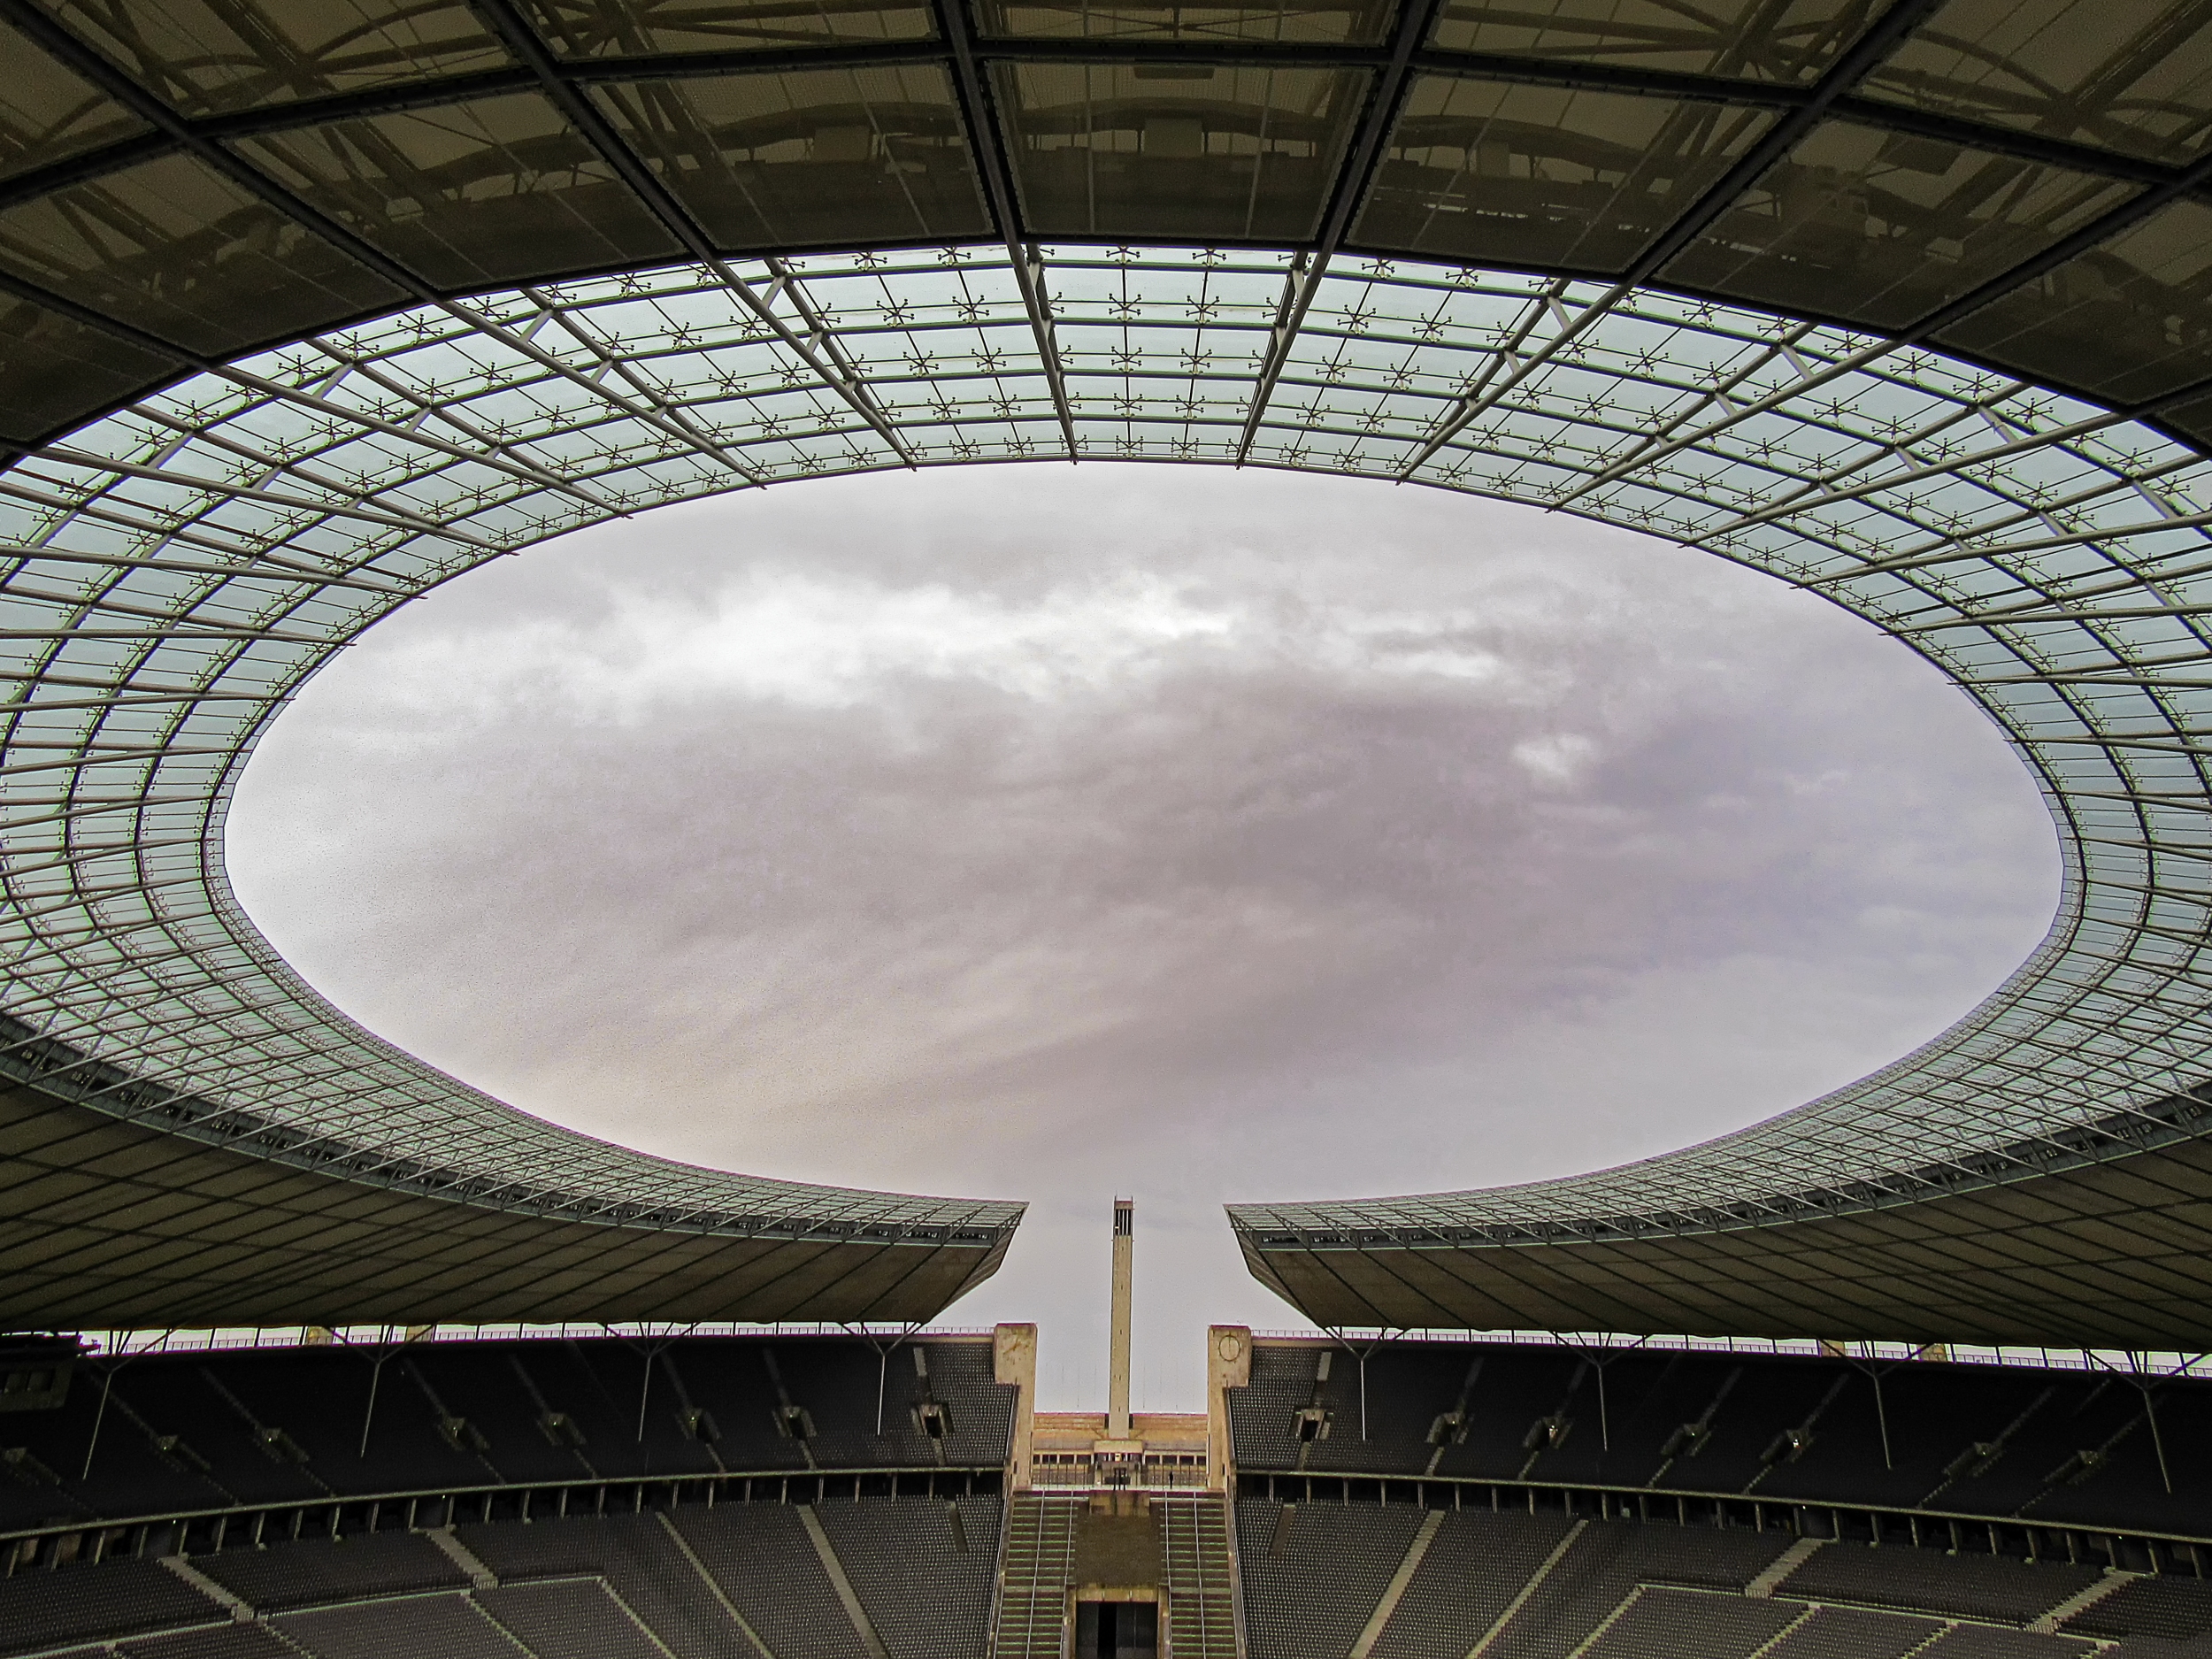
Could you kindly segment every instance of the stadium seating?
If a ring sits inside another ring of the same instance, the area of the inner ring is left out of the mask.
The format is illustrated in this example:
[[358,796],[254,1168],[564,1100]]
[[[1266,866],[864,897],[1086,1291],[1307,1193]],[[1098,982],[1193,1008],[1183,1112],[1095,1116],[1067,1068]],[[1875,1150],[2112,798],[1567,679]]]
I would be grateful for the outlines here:
[[[1251,1659],[1343,1659],[1371,1619],[1387,1611],[1370,1659],[2073,1659],[2117,1640],[2120,1659],[2212,1659],[2212,1586],[2189,1578],[2142,1577],[2061,1563],[2031,1563],[1922,1547],[1795,1540],[1787,1532],[1662,1520],[1641,1522],[1514,1509],[1437,1510],[1371,1502],[1283,1502],[1248,1496],[1238,1506]],[[1429,1517],[1429,1542],[1393,1607],[1385,1594]]]
[[[617,1341],[421,1344],[374,1359],[330,1348],[171,1356],[119,1367],[111,1392],[77,1378],[64,1405],[0,1416],[12,1502],[50,1520],[0,1548],[0,1659],[987,1659],[1008,1506],[999,1474],[1013,1444],[1012,1392],[992,1382],[988,1346],[954,1339],[891,1355],[838,1339],[686,1339],[649,1349]],[[2185,1515],[2203,1450],[2200,1390],[2170,1384],[2156,1398],[2166,1473],[2117,1455],[2152,1426],[2131,1379],[1921,1363],[1886,1374],[1893,1458],[1849,1412],[1866,1374],[1835,1362],[1639,1352],[1608,1360],[1601,1411],[1595,1361],[1569,1348],[1397,1343],[1369,1354],[1363,1418],[1356,1360],[1311,1341],[1258,1344],[1250,1386],[1228,1394],[1240,1472],[1233,1525],[1248,1659],[2212,1659],[2212,1583],[2200,1578],[2196,1532],[2125,1534],[2055,1523],[2046,1460],[2078,1440],[2107,1453],[2062,1489],[2120,1514]],[[1039,1628],[1001,1653],[1056,1650],[1058,1588]],[[379,1386],[367,1457],[347,1386]],[[100,1511],[132,1494],[173,1509]],[[925,1433],[915,1404],[927,1400],[944,1432]],[[1225,1563],[1216,1621],[1230,1625]]]
[[[132,1358],[114,1366],[80,1360],[61,1407],[0,1417],[0,1531],[284,1505],[309,1505],[361,1496],[778,1471],[1002,1467],[1011,1439],[1012,1391],[993,1383],[987,1341],[928,1339],[886,1356],[851,1338],[687,1338],[647,1344],[613,1339],[420,1342],[396,1348],[311,1348],[188,1353]],[[926,1400],[943,1405],[950,1431],[941,1440],[923,1432],[915,1407]]]
[[856,1591],[892,1659],[939,1659],[946,1653],[981,1653],[987,1647],[1002,1509],[996,1496],[953,1500],[867,1501],[817,1505],[818,1514]]
[[2114,1638],[2131,1635],[2185,1643],[2212,1636],[2212,1585],[2193,1579],[2139,1578],[2102,1598],[2067,1622],[2068,1630],[2090,1637]]
[[1333,1507],[1318,1525],[1309,1525],[1306,1507],[1286,1511],[1286,1506],[1263,1500],[1245,1500],[1237,1506],[1248,1637],[1253,1652],[1275,1659],[1340,1659],[1348,1650],[1409,1547],[1425,1515],[1418,1509],[1366,1505]]
[[214,1622],[229,1617],[221,1607],[155,1561],[117,1561],[95,1566],[18,1573],[0,1581],[0,1654],[17,1655],[63,1647],[73,1642],[111,1640],[166,1628]]
[[478,1591],[474,1599],[484,1612],[539,1659],[666,1659],[644,1624],[603,1580],[578,1579],[522,1584]]
[[1840,1607],[1822,1607],[1812,1609],[1807,1618],[1786,1633],[1770,1651],[1766,1659],[1901,1659],[1942,1632],[1943,1626],[1935,1621]]
[[1781,1582],[1776,1594],[1855,1605],[1917,1609],[2024,1626],[2097,1582],[2096,1570],[2058,1563],[2032,1563],[1985,1555],[1954,1555],[1934,1549],[1904,1547],[1876,1548],[1846,1542],[1825,1545]]
[[1502,1480],[1927,1511],[2055,1525],[2189,1533],[2201,1530],[2200,1492],[2212,1484],[2212,1382],[2166,1379],[2147,1391],[2128,1375],[1915,1361],[1869,1366],[1848,1359],[1478,1342],[1389,1342],[1369,1350],[1363,1367],[1353,1350],[1315,1340],[1257,1345],[1250,1385],[1228,1394],[1234,1448],[1241,1469]]
[[233,1548],[179,1561],[123,1559],[27,1569],[0,1580],[0,1657],[65,1653],[89,1659],[119,1641],[130,1659],[760,1659],[761,1644],[778,1659],[869,1659],[868,1649],[805,1523],[810,1513],[889,1659],[980,1659],[987,1648],[1001,1502],[979,1496],[958,1501],[959,1526],[944,1499],[838,1499],[808,1507],[772,1502],[460,1525],[446,1535],[400,1532]]
[[298,1659],[297,1649],[288,1646],[265,1625],[234,1624],[123,1642],[117,1650],[127,1659]]
[[1417,1659],[1417,1655],[1444,1652],[1463,1655],[1508,1609],[1517,1594],[1571,1531],[1571,1523],[1563,1517],[1539,1517],[1468,1511],[1447,1516],[1376,1647],[1376,1659]]
[[1802,1608],[1772,1601],[1660,1589],[1642,1589],[1624,1601],[1612,1618],[1585,1650],[1589,1659],[1748,1659],[1806,1615]]
[[227,1551],[196,1563],[199,1571],[255,1609],[273,1611],[354,1598],[468,1588],[469,1578],[452,1559],[424,1536],[387,1532],[338,1542],[314,1541],[281,1543],[272,1548]]

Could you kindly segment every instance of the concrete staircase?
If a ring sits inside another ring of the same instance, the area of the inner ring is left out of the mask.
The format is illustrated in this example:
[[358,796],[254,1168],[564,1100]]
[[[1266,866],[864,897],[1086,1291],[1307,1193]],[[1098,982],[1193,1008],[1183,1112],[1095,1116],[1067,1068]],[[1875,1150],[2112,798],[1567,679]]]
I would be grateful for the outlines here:
[[990,1659],[1062,1659],[1066,1596],[1073,1559],[1076,1528],[1087,1501],[1081,1496],[1044,1496],[1031,1493],[1015,1493],[1010,1501]]
[[1154,1506],[1162,1531],[1164,1578],[1169,1599],[1168,1659],[1238,1659],[1243,1649],[1237,1631],[1234,1570],[1231,1555],[1225,1502],[1220,1494],[1155,1497]]
[[[1151,1494],[1148,1509],[1158,1533],[1160,1557],[1156,1567],[1141,1572],[1141,1563],[1104,1564],[1112,1582],[1156,1582],[1165,1590],[1168,1624],[1164,1659],[1240,1659],[1237,1594],[1225,1501],[1217,1494]],[[1078,1536],[1092,1502],[1088,1494],[1061,1495],[1019,1492],[1012,1495],[1008,1514],[990,1659],[1063,1659],[1068,1593],[1075,1573]],[[1086,1579],[1102,1581],[1094,1521],[1087,1555]]]

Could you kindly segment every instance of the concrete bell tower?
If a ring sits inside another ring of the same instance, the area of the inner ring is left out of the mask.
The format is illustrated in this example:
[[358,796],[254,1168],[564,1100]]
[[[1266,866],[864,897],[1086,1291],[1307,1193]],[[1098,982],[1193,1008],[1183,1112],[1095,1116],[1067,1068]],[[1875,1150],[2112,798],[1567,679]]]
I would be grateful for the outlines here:
[[1131,1317],[1133,1293],[1133,1200],[1116,1198],[1113,1211],[1113,1246],[1110,1341],[1110,1394],[1106,1433],[1109,1440],[1124,1440],[1130,1439]]

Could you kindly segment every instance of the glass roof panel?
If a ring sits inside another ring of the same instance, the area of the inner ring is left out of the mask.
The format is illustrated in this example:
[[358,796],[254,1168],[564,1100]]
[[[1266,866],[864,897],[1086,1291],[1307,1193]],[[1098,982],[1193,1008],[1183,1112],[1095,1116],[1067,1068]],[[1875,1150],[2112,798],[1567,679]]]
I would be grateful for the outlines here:
[[1783,307],[1885,326],[1905,325],[2008,270],[2136,194],[2131,185],[1840,120],[1818,128],[1666,269],[1667,280]]
[[558,57],[572,59],[691,52],[726,52],[862,42],[926,39],[935,35],[929,8],[919,0],[523,0],[524,8]]
[[988,219],[948,75],[934,65],[652,81],[599,89],[597,96],[618,129],[718,243],[728,248],[966,238],[987,229]]
[[976,10],[981,29],[990,35],[1186,42],[1266,42],[1361,44],[1377,43],[1385,37],[1397,10],[1395,0],[1274,0],[1274,4],[1177,4],[1166,0],[978,0]]
[[671,257],[678,246],[548,99],[522,93],[315,127],[240,142],[238,149],[291,189],[438,287],[464,289],[519,277]]
[[1730,76],[1789,84],[1810,82],[1862,29],[1867,9],[1843,0],[1781,0],[1779,4],[1730,0],[1695,8],[1653,0],[1541,0],[1508,5],[1486,0],[1448,0],[1432,35],[1436,46],[1455,50]]
[[995,70],[1025,219],[1046,234],[1293,240],[1310,234],[1318,219],[1370,79],[1365,71],[1133,65],[1020,64]]
[[0,48],[11,69],[0,84],[0,179],[16,176],[150,129],[148,125],[52,59],[33,50],[19,33],[0,23]]
[[313,0],[263,0],[250,8],[202,0],[47,0],[61,20],[151,90],[188,115],[210,114],[503,66],[512,61],[464,0],[366,0],[338,7]]
[[1697,199],[1772,123],[1769,112],[1655,98],[1425,75],[1411,88],[1354,233],[1363,245],[1509,264],[1607,270],[1624,268],[1680,211]]
[[[0,267],[105,314],[195,350],[221,350],[242,335],[265,339],[294,335],[343,317],[398,302],[400,293],[319,238],[194,158],[173,155],[0,211]],[[197,270],[206,280],[178,277]]]
[[174,371],[179,366],[129,343],[9,294],[0,293],[0,376],[9,387],[9,396],[0,400],[0,440],[24,442],[82,418],[130,394],[131,388]]
[[1943,113],[2171,162],[2200,154],[2212,138],[2212,12],[2162,0],[1952,0],[1868,79],[1862,90],[1870,96]]
[[1944,333],[1944,343],[2016,367],[2025,373],[2084,386],[2123,404],[2144,402],[2212,377],[2212,207],[2184,200],[2157,212],[2114,241],[1986,306]]

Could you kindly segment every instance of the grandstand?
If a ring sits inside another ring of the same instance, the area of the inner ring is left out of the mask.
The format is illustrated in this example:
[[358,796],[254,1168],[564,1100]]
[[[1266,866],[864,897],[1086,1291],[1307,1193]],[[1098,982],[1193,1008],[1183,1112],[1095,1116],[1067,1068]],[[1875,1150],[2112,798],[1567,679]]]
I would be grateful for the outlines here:
[[[2212,1422],[2192,1361],[2212,1345],[2212,703],[2206,698],[2212,535],[2212,15],[2177,0],[1785,0],[1770,6],[1461,0],[1039,0],[0,1],[0,1655],[8,1659],[2182,1659],[2212,1651]],[[222,867],[223,814],[260,733],[321,664],[412,597],[548,537],[665,503],[835,473],[1056,457],[1307,469],[1514,500],[1675,539],[1824,595],[1932,661],[1998,724],[2050,802],[2066,877],[2050,934],[2007,983],[1952,1029],[1856,1084],[1719,1141],[1618,1169],[1510,1189],[1236,1206],[1229,1222],[1253,1271],[1326,1336],[1210,1331],[1203,1416],[1037,1419],[1034,1327],[929,1328],[1004,1259],[1021,1204],[811,1187],[669,1163],[553,1127],[439,1072],[341,1016],[250,926]]]
[[[1040,1659],[1162,1652],[1194,1659],[2052,1659],[2085,1654],[2177,1659],[2212,1649],[2212,1381],[1954,1361],[1439,1340],[1349,1346],[1217,1327],[1240,1352],[1210,1383],[1223,1479],[1194,1491],[1169,1470],[1087,1490],[1023,1479],[1034,1349],[1010,1326],[994,1336],[924,1333],[895,1352],[853,1336],[479,1339],[43,1359],[73,1372],[59,1398],[6,1419],[8,1484],[0,1489],[0,1657],[382,1659],[395,1654],[702,1659]],[[369,1412],[372,1376],[406,1377]]]

